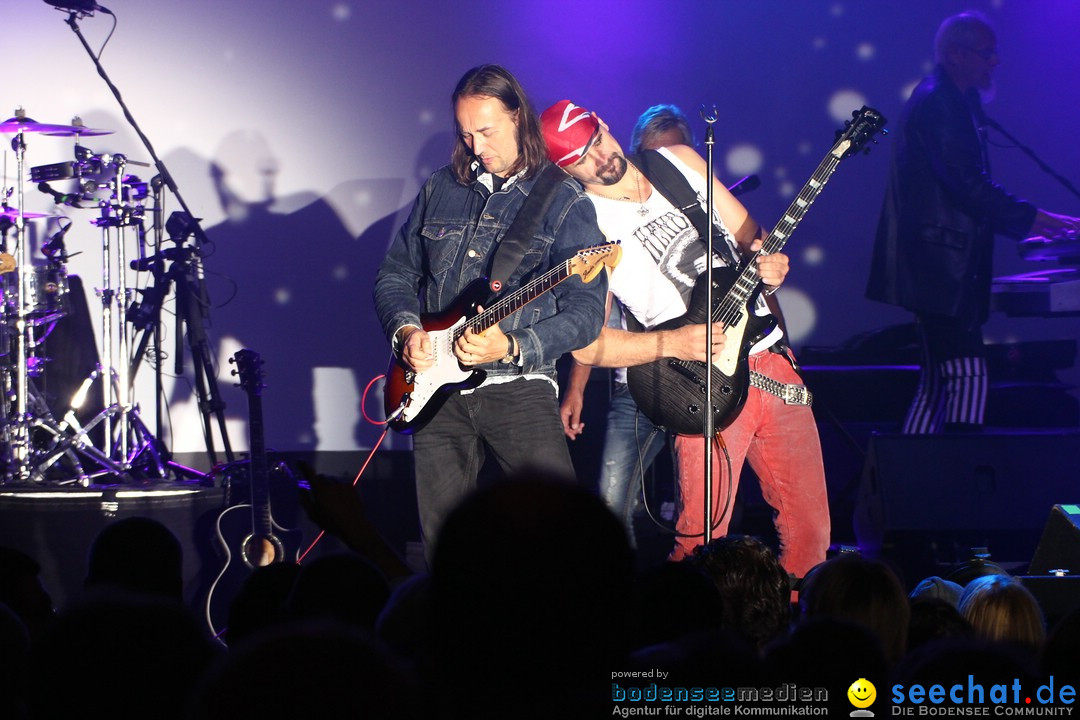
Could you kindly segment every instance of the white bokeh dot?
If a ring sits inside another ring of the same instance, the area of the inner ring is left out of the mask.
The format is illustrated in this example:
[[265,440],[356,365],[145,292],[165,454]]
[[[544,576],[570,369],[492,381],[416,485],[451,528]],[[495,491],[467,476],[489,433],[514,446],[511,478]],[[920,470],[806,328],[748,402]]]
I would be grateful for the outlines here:
[[423,125],[430,125],[434,121],[435,117],[433,112],[429,109],[425,109],[420,111],[418,118],[419,122]]
[[824,261],[824,249],[819,245],[813,244],[805,247],[802,252],[802,259],[807,265],[815,267],[821,265]]
[[828,101],[828,112],[830,117],[837,122],[842,122],[851,120],[853,111],[857,111],[861,107],[866,104],[866,100],[865,96],[854,90],[841,90],[834,93]]
[[351,16],[351,7],[346,3],[335,3],[331,9],[331,14],[333,19],[339,21],[347,21]]
[[776,296],[781,308],[785,321],[789,343],[797,345],[806,339],[815,329],[817,320],[816,307],[812,299],[802,290],[786,283],[778,289]]
[[285,306],[291,303],[292,297],[292,293],[290,289],[286,288],[277,288],[274,293],[274,300],[277,305]]
[[763,155],[758,147],[748,144],[741,144],[733,147],[726,153],[725,164],[728,172],[733,175],[740,176],[757,173],[763,165]]
[[861,60],[867,61],[873,58],[876,53],[876,48],[872,43],[866,42],[862,42],[856,48],[856,57]]

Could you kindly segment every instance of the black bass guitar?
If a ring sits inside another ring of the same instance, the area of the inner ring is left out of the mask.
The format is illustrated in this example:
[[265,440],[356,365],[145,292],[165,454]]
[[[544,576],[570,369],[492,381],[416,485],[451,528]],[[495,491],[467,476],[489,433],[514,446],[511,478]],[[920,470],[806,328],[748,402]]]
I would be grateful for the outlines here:
[[262,403],[263,378],[262,361],[259,354],[247,348],[235,353],[231,361],[235,363],[240,387],[247,393],[249,407],[250,479],[250,502],[232,505],[221,512],[216,522],[216,533],[225,557],[224,566],[210,587],[206,604],[206,619],[212,632],[217,636],[225,626],[229,606],[243,582],[255,568],[281,562],[295,562],[298,556],[300,531],[283,529],[273,518],[270,505],[270,475],[264,441]]
[[[723,352],[712,361],[712,410],[715,429],[723,429],[734,421],[746,400],[749,384],[748,354],[751,347],[773,330],[776,318],[754,316],[752,309],[762,288],[755,264],[756,257],[779,252],[836,169],[841,160],[855,153],[886,124],[885,118],[877,111],[864,106],[838,135],[838,139],[767,238],[758,252],[737,268],[717,268],[698,277],[686,314],[657,326],[652,330],[664,330],[711,321],[724,324],[726,341]],[[680,434],[703,434],[705,426],[707,363],[663,358],[646,364],[628,368],[627,378],[631,395],[645,415],[655,423]],[[708,282],[713,286],[713,309],[708,311]]]
[[392,429],[408,434],[422,427],[453,392],[478,386],[486,376],[485,370],[461,366],[453,352],[454,343],[470,326],[477,333],[483,332],[574,275],[580,275],[587,284],[606,266],[613,268],[621,257],[621,247],[614,242],[582,250],[546,273],[478,312],[490,294],[488,283],[482,279],[472,282],[459,296],[448,310],[442,313],[422,316],[423,329],[429,333],[434,350],[435,364],[432,368],[418,373],[407,368],[396,356],[392,356],[386,374],[384,393],[384,409]]

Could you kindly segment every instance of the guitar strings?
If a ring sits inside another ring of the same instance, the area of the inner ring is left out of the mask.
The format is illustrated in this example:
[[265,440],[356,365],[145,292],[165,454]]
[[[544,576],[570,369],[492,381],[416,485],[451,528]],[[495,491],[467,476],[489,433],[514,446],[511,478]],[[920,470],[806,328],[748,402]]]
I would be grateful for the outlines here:
[[814,187],[809,180],[789,207],[778,225],[782,227],[779,236],[775,228],[757,252],[745,265],[728,292],[712,314],[712,321],[721,323],[726,327],[731,326],[742,312],[749,297],[760,281],[754,261],[760,255],[773,254],[781,249],[792,232],[795,225],[799,222],[837,168],[840,160],[830,152],[811,176],[811,181],[819,183]]
[[612,244],[582,250],[573,258],[567,259],[535,280],[509,294],[497,303],[495,307],[486,309],[474,317],[471,322],[461,326],[454,331],[453,337],[455,341],[464,334],[466,327],[471,327],[477,332],[482,332],[481,328],[486,329],[507,316],[509,312],[504,312],[503,306],[517,304],[517,300],[526,295],[533,295],[524,303],[520,303],[519,307],[553,288],[571,276],[571,266],[574,259],[583,259],[587,255],[593,255],[598,252],[609,253]]
[[[569,277],[570,260],[566,260],[554,268],[527,285],[514,291],[497,303],[496,307],[486,309],[474,317],[472,321],[461,326],[454,331],[454,340],[460,338],[469,326],[476,332],[482,332],[481,327],[485,330],[507,315],[499,315],[503,310],[502,305],[512,303],[536,289],[535,298]],[[551,282],[561,274],[565,275],[553,282]]]

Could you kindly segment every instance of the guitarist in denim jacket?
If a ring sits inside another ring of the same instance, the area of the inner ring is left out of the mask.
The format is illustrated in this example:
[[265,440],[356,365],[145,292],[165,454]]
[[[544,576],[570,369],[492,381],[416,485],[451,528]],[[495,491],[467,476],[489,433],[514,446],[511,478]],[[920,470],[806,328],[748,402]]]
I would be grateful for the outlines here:
[[[698,279],[707,270],[706,247],[689,218],[666,199],[625,155],[606,124],[593,114],[565,100],[544,111],[541,118],[551,160],[582,184],[596,208],[601,229],[610,240],[621,239],[623,256],[610,281],[611,292],[647,332],[633,332],[604,326],[597,341],[572,355],[580,364],[597,367],[633,367],[668,358],[707,363],[706,323],[687,323],[673,329],[657,327],[686,314]],[[777,396],[751,385],[741,411],[719,435],[731,459],[728,467],[718,443],[713,458],[714,536],[726,535],[743,462],[748,461],[760,479],[763,497],[776,512],[775,522],[780,540],[780,561],[789,574],[800,577],[825,558],[830,538],[830,520],[820,442],[813,414],[808,404],[789,404]],[[681,560],[701,544],[704,536],[704,499],[705,438],[700,434],[676,434],[674,444],[680,499],[676,542],[669,559]],[[710,214],[722,233],[716,241],[741,254],[757,252],[766,233],[722,184],[714,180],[715,212]],[[773,381],[773,387],[801,386],[801,380],[779,342],[783,333],[776,329],[755,343],[747,358],[750,369]],[[658,151],[682,173],[702,201],[706,182],[705,161],[689,146],[675,145]],[[788,269],[788,257],[779,253],[759,257],[756,270],[769,293],[783,281]],[[718,357],[725,347],[724,325],[714,324],[713,357]],[[769,314],[763,303],[754,303],[754,314]]]
[[[420,373],[431,369],[439,360],[420,314],[453,312],[460,293],[491,271],[492,256],[545,168],[549,166],[538,120],[520,84],[506,69],[488,64],[466,72],[451,95],[457,137],[450,164],[436,171],[423,187],[406,222],[393,241],[379,269],[374,290],[376,312],[396,355],[405,366]],[[532,468],[562,479],[574,479],[574,470],[562,429],[557,400],[556,360],[565,353],[589,345],[598,335],[605,319],[606,273],[587,283],[573,276],[478,335],[470,328],[453,343],[453,356],[462,367],[485,370],[487,379],[477,388],[450,394],[431,419],[412,434],[419,513],[428,560],[443,519],[475,485],[487,451],[508,474]],[[504,295],[587,248],[604,243],[592,205],[571,178],[562,179],[553,187],[553,197],[516,269],[505,280]]]

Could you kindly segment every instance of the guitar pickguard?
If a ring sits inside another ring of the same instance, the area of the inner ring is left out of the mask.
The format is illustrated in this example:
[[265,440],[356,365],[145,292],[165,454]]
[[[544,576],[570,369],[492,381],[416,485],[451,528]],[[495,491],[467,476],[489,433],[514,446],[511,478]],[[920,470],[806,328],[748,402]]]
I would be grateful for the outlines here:
[[[707,363],[666,358],[627,369],[627,377],[631,395],[644,414],[655,423],[679,434],[700,435],[704,432],[706,406],[711,409],[715,429],[720,430],[733,422],[745,401],[749,386],[749,373],[746,359],[752,346],[772,330],[775,320],[772,316],[761,317],[754,315],[748,307],[741,307],[729,320],[724,332],[725,344],[721,353],[714,358],[711,371],[712,403],[706,403]],[[707,310],[707,275],[701,275],[695,286],[687,313],[656,328],[662,330],[707,322],[712,315]],[[715,268],[712,273],[714,305],[719,306],[738,272],[729,268]],[[750,298],[751,307],[757,295]]]

